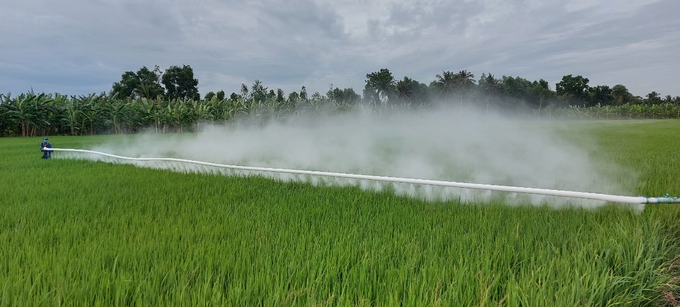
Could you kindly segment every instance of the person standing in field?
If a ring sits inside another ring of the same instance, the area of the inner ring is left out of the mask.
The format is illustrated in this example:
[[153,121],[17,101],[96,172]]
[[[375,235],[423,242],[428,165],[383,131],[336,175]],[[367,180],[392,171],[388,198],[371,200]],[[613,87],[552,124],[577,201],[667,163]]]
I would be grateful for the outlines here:
[[51,155],[52,151],[50,150],[45,150],[48,148],[52,148],[52,145],[49,143],[47,138],[46,137],[40,145],[41,151],[43,152],[42,159],[47,159],[51,158]]

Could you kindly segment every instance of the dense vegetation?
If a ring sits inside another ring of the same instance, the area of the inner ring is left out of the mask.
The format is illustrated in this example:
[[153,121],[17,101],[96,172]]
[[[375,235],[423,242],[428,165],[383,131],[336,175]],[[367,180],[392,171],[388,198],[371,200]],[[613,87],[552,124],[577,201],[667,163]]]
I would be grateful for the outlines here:
[[[555,210],[548,207],[511,207],[498,203],[461,205],[454,201],[429,203],[384,192],[372,192],[350,187],[316,187],[303,183],[284,183],[257,177],[242,178],[200,174],[183,174],[130,166],[61,159],[39,160],[38,138],[5,138],[0,140],[0,269],[0,306],[160,306],[175,305],[198,306],[405,306],[671,306],[678,303],[678,255],[680,251],[680,210],[677,206],[649,205],[641,214],[612,205],[598,210],[572,209]],[[639,184],[628,188],[644,195],[680,194],[678,175],[680,153],[675,145],[680,121],[622,121],[616,122],[580,122],[558,128],[568,140],[578,142],[576,135],[590,134],[599,141],[589,149],[596,158],[630,167],[640,172]],[[88,147],[105,141],[102,136],[60,137],[51,138],[62,147]],[[544,122],[536,128],[549,129]]]
[[28,92],[16,96],[0,94],[0,136],[15,135],[29,136],[44,135],[75,135],[134,132],[150,127],[160,132],[194,130],[204,122],[224,123],[241,116],[262,121],[272,118],[284,118],[311,111],[340,112],[355,108],[367,108],[377,112],[390,108],[427,108],[436,104],[475,107],[529,117],[546,119],[561,118],[680,118],[680,97],[663,96],[653,91],[644,98],[632,95],[625,86],[619,84],[612,87],[601,85],[590,87],[586,77],[565,75],[553,91],[546,80],[530,81],[520,77],[503,76],[499,79],[490,74],[483,74],[477,81],[469,71],[452,72],[444,71],[427,85],[407,77],[397,81],[387,68],[369,74],[361,96],[351,88],[340,89],[332,86],[325,95],[316,92],[310,95],[303,86],[299,92],[292,92],[287,95],[280,89],[268,89],[258,79],[249,87],[243,83],[239,92],[226,97],[225,91],[209,92],[200,100],[198,84],[189,65],[182,67],[172,66],[163,73],[157,66],[153,71],[143,67],[138,72],[126,71],[109,93],[74,96]]

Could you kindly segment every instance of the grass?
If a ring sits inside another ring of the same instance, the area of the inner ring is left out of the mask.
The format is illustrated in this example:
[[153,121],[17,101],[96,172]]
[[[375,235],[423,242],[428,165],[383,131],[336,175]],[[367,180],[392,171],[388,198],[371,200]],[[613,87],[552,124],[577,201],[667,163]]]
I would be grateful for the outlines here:
[[[282,183],[258,177],[240,178],[198,174],[186,174],[84,161],[39,159],[38,138],[0,138],[0,306],[474,306],[653,306],[672,303],[677,287],[672,261],[680,251],[680,208],[670,205],[648,206],[642,214],[611,205],[598,210],[505,206],[501,203],[461,205],[454,202],[430,203],[382,192],[371,192],[352,187],[316,187],[303,183]],[[572,122],[556,127],[568,140],[582,142],[575,135],[590,134],[597,144],[585,144],[595,158],[630,167],[639,173],[637,192],[648,195],[680,194],[680,153],[673,142],[680,130],[679,121]],[[50,137],[54,145],[79,148],[102,142],[109,137]]]

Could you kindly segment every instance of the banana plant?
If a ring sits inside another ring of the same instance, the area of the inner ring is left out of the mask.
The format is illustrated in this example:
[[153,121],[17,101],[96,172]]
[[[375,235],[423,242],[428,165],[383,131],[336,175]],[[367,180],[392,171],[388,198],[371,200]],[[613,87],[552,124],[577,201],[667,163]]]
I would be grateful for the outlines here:
[[12,112],[13,117],[18,121],[19,127],[22,136],[29,136],[29,128],[33,122],[35,118],[36,111],[35,104],[35,99],[38,97],[33,93],[27,93],[19,95],[16,99],[13,100],[15,106]]
[[87,96],[80,96],[79,99],[82,103],[83,119],[81,126],[81,132],[89,134],[96,134],[103,130],[106,119],[109,115],[105,106],[108,102],[107,97],[103,94],[98,95],[92,94]]
[[81,102],[77,97],[71,95],[71,98],[65,101],[64,110],[64,116],[61,120],[70,131],[71,135],[76,136],[80,134],[80,130],[82,127],[83,116],[83,112]]
[[212,105],[208,102],[197,100],[191,100],[192,104],[194,125],[194,130],[200,132],[201,124],[207,122],[212,122],[213,120]]
[[43,93],[37,95],[32,92],[20,95],[15,99],[16,107],[13,114],[16,119],[18,120],[22,136],[36,136],[39,130],[43,131],[49,122],[44,118],[46,112],[42,111],[48,103],[52,101],[51,97]]
[[16,109],[10,94],[4,95],[0,94],[0,137],[13,134],[18,128],[18,120],[16,116]]

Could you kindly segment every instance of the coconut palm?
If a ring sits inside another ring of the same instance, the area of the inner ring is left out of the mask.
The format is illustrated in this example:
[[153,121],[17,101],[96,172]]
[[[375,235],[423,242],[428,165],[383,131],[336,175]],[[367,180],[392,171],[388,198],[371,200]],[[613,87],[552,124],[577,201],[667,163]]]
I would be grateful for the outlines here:
[[462,107],[463,101],[463,94],[467,92],[471,87],[475,85],[474,74],[465,70],[460,70],[455,76],[455,80],[456,87],[460,95],[460,103]]
[[404,79],[397,82],[396,84],[396,88],[397,96],[400,100],[404,101],[408,101],[413,95],[414,93],[413,84],[413,80],[407,77],[404,77]]
[[457,83],[456,74],[450,71],[443,71],[442,75],[438,74],[436,75],[436,79],[433,83],[434,87],[439,91],[440,95],[445,97],[445,103],[448,103],[448,99],[450,94],[455,90]]

